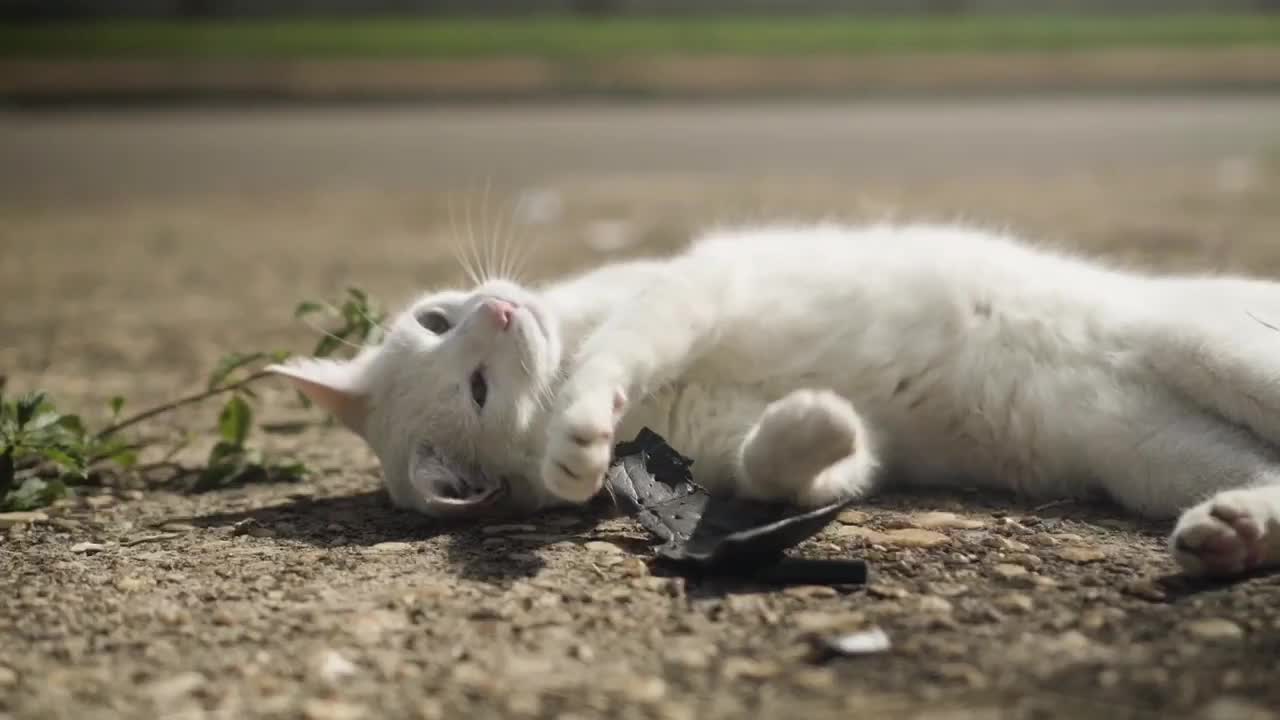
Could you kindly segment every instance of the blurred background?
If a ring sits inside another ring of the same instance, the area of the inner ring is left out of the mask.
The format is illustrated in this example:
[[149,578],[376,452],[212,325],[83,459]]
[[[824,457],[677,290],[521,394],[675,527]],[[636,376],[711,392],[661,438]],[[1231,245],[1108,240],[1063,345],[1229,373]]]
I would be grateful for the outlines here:
[[669,252],[710,224],[831,219],[956,220],[1016,231],[1039,241],[1150,267],[1280,272],[1280,2],[1268,0],[115,0],[0,0],[0,365],[12,379],[88,400],[124,390],[162,395],[187,387],[228,349],[302,348],[309,331],[290,316],[295,302],[357,285],[394,305],[426,287],[460,280],[456,246],[503,247],[524,257],[523,276],[532,282],[627,255]]

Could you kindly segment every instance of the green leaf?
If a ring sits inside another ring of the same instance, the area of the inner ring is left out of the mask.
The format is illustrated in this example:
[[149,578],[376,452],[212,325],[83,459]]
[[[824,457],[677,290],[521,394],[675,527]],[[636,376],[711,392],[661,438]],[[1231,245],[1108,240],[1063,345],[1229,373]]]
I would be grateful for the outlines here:
[[16,405],[16,416],[18,427],[23,428],[36,414],[39,409],[45,404],[46,394],[42,391],[36,391],[23,396],[18,399]]
[[296,306],[294,313],[294,317],[298,319],[327,310],[327,306],[321,303],[313,301],[303,301]]
[[62,417],[59,413],[50,410],[46,410],[41,412],[32,419],[25,429],[29,432],[37,432],[56,424],[60,424]]
[[78,415],[61,415],[58,421],[58,425],[65,430],[75,436],[82,437],[86,435],[86,431],[82,421]]
[[236,448],[242,448],[251,428],[252,418],[252,411],[246,401],[238,394],[234,394],[224,406],[220,414],[218,423],[219,431],[223,441]]
[[110,399],[111,417],[112,421],[117,419],[125,404],[125,399],[121,396],[115,396]]
[[7,511],[24,511],[46,506],[67,495],[68,491],[67,485],[59,479],[47,480],[37,477],[31,477],[23,481],[19,487],[7,493],[0,501],[0,509]]

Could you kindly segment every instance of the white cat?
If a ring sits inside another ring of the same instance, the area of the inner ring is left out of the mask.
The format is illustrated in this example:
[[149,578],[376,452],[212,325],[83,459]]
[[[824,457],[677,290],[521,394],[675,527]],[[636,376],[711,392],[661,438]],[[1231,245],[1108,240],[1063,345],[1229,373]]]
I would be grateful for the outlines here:
[[1160,277],[1117,271],[967,228],[925,225],[852,227],[824,225],[713,232],[673,259],[618,263],[535,290],[497,279],[471,289],[427,294],[396,318],[385,341],[347,362],[304,360],[273,367],[366,440],[380,459],[394,503],[434,515],[478,515],[498,509],[529,511],[552,504],[584,502],[600,490],[613,445],[647,424],[695,461],[695,477],[709,489],[811,505],[863,494],[881,474],[905,483],[937,485],[980,484],[1042,498],[1107,496],[1136,514],[1159,519],[1181,514],[1169,546],[1181,566],[1191,573],[1232,574],[1280,563],[1280,335],[1267,318],[1280,322],[1280,283],[1229,277]]

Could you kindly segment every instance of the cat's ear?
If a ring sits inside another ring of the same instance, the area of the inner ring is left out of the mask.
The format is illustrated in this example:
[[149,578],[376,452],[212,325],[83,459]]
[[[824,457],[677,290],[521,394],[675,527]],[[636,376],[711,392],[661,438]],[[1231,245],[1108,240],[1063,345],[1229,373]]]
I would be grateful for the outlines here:
[[425,511],[432,516],[443,518],[461,518],[483,513],[488,510],[500,500],[507,490],[503,482],[491,483],[475,471],[461,467],[438,454],[431,446],[419,446],[412,455],[409,470],[410,483],[423,502]]
[[266,371],[288,378],[297,390],[321,408],[329,412],[348,428],[359,434],[363,433],[368,410],[364,366],[359,358],[348,361],[309,358],[290,360],[282,364],[274,364],[267,367]]

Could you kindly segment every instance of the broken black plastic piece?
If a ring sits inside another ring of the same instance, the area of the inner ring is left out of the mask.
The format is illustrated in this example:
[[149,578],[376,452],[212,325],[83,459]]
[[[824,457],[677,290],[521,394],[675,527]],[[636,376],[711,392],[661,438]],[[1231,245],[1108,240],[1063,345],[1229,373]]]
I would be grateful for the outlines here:
[[625,512],[633,514],[644,528],[664,542],[657,550],[658,558],[689,574],[736,576],[766,583],[843,585],[866,583],[868,573],[865,562],[858,559],[819,560],[785,557],[785,550],[822,531],[850,501],[844,501],[813,509],[738,498],[714,497],[692,481],[692,460],[680,454],[656,433],[644,427],[633,441],[619,443],[606,481],[616,503]]

